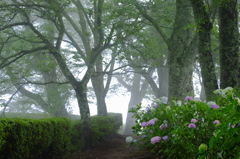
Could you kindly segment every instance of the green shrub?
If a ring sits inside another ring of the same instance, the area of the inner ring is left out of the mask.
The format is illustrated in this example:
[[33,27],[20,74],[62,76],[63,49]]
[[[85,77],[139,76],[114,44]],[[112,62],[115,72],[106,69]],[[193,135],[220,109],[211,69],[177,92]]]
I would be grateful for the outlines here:
[[0,120],[2,130],[0,135],[1,139],[0,158],[9,159],[15,159],[15,158],[19,159],[44,158],[63,157],[67,155],[69,148],[70,127],[70,121],[64,118],[53,118],[37,120],[31,119],[27,119],[15,118],[11,119],[7,118],[4,118]]
[[[46,113],[23,113],[9,112],[5,112],[5,117],[8,118],[18,118],[33,119],[39,119],[52,118],[52,116],[50,114]],[[80,119],[80,115],[70,114],[69,114],[68,118],[72,120],[76,120]]]
[[[92,144],[96,145],[99,144],[100,141],[106,137],[114,133],[118,133],[117,132],[121,125],[120,125],[122,122],[122,115],[118,113],[111,113],[107,116],[91,116],[92,125],[93,135],[93,139],[94,143]],[[75,120],[74,122],[73,120],[71,139],[71,151],[76,151],[80,149],[81,149],[81,120]]]
[[136,119],[136,124],[133,128],[135,135],[141,136],[141,139],[135,143],[140,145],[154,152],[158,155],[164,158],[189,158],[193,159],[202,158],[206,159],[217,158],[225,159],[234,158],[239,158],[240,154],[239,150],[240,146],[240,135],[239,137],[240,129],[240,99],[238,98],[239,94],[233,88],[227,88],[223,90],[217,90],[218,98],[216,98],[216,102],[208,102],[208,103],[195,100],[191,97],[187,96],[184,102],[174,100],[170,101],[166,101],[166,98],[158,99],[148,107],[145,110],[140,104],[130,111],[136,114],[133,115]]
[[5,112],[5,117],[8,118],[18,118],[33,119],[37,119],[52,118],[50,117],[52,116],[47,113],[19,113],[9,112]]

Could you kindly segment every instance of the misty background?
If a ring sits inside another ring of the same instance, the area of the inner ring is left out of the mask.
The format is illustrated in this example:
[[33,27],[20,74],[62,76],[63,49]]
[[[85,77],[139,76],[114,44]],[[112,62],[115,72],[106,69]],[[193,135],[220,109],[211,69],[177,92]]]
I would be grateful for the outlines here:
[[[203,100],[210,100],[213,96],[213,90],[237,85],[238,53],[238,26],[232,25],[231,29],[232,49],[223,49],[226,42],[224,38],[228,32],[220,34],[219,27],[225,27],[226,22],[221,23],[226,17],[217,13],[218,7],[210,0],[200,1],[206,7],[199,11],[192,1],[182,0],[174,0],[170,1],[164,0],[133,0],[129,1],[123,0],[63,0],[59,1],[7,0],[0,1],[1,8],[0,29],[0,88],[0,100],[2,116],[8,112],[31,113],[44,113],[54,117],[68,117],[72,114],[79,114],[85,127],[83,136],[91,131],[89,115],[107,116],[109,112],[119,112],[123,114],[123,120],[126,125],[125,133],[130,134],[134,120],[131,113],[126,112],[134,106],[142,102],[146,106],[156,99],[165,96],[182,100],[187,96],[197,97]],[[234,13],[233,24],[237,24],[238,14]],[[239,4],[237,3],[232,6],[234,11]],[[204,23],[200,23],[198,17],[203,18]],[[228,56],[224,56],[228,51],[232,51]]]

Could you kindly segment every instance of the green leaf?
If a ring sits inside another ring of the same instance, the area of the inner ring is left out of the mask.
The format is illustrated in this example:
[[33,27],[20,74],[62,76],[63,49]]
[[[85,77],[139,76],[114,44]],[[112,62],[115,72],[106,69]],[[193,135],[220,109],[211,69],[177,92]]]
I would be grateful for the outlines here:
[[214,143],[215,139],[215,138],[216,137],[212,136],[209,141],[209,148],[213,148]]

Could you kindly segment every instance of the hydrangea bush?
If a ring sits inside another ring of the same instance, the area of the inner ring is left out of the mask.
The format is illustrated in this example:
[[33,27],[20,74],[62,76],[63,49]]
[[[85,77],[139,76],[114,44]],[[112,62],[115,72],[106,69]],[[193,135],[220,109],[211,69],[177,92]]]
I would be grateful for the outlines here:
[[216,158],[240,158],[240,123],[239,125],[240,117],[240,99],[238,98],[239,94],[235,89],[228,87],[229,88],[213,91],[216,95],[215,101],[203,102],[199,100],[195,100],[193,97],[187,96],[184,101],[174,100],[168,101],[166,97],[164,97],[157,99],[145,109],[139,104],[129,112],[133,112],[136,119],[136,125],[132,127],[134,134],[141,137],[139,141],[135,143],[154,152],[155,154],[164,158],[205,158],[209,159]]

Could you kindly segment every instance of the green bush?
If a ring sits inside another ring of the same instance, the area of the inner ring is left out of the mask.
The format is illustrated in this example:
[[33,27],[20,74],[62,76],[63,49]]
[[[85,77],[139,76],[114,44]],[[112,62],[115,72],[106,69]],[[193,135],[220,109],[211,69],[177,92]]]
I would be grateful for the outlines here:
[[37,119],[52,118],[50,117],[52,116],[47,113],[19,113],[9,112],[5,112],[5,117],[8,118],[18,118],[33,119]]
[[[91,116],[92,125],[93,133],[93,139],[94,143],[92,144],[96,145],[99,144],[100,141],[106,137],[115,133],[117,133],[118,130],[122,124],[122,115],[118,113],[109,113],[109,115],[107,116]],[[76,151],[80,149],[81,149],[81,120],[75,120],[74,122],[73,120],[71,139],[71,151]]]
[[11,119],[7,118],[2,118],[4,119],[0,119],[1,127],[2,131],[0,133],[1,138],[0,143],[1,147],[0,148],[0,158],[9,159],[16,159],[14,158],[21,159],[44,158],[63,157],[67,155],[69,151],[69,146],[70,128],[71,128],[69,120],[64,118],[53,118],[37,120],[31,119],[27,119],[15,118]]
[[[33,119],[39,119],[52,118],[52,116],[50,114],[46,113],[23,113],[9,112],[5,112],[5,117],[8,118],[18,118]],[[72,120],[75,120],[80,119],[80,115],[70,114],[69,114],[68,118]]]
[[164,98],[158,99],[148,107],[145,110],[140,104],[130,111],[136,114],[133,115],[136,119],[136,124],[133,128],[135,135],[141,136],[141,139],[135,143],[155,152],[159,156],[171,159],[172,158],[210,159],[215,158],[227,159],[232,158],[239,158],[240,154],[239,150],[240,146],[240,135],[239,137],[240,129],[240,99],[238,98],[239,94],[233,88],[225,88],[227,89],[214,91],[218,97],[215,102],[211,101],[207,103],[195,100],[191,97],[187,96],[184,102],[175,100],[169,101]]

